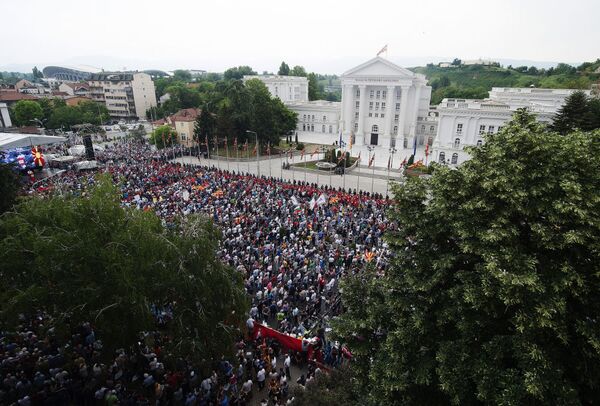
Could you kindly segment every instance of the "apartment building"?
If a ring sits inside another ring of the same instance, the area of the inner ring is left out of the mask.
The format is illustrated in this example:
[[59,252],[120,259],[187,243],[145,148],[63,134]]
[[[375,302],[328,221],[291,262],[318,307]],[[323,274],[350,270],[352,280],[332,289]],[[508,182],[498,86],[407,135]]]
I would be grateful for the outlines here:
[[146,118],[146,113],[148,109],[157,105],[154,84],[150,75],[140,72],[101,72],[103,73],[92,74],[88,82],[89,86],[90,96],[94,101],[105,104],[111,117],[115,119],[132,120]]

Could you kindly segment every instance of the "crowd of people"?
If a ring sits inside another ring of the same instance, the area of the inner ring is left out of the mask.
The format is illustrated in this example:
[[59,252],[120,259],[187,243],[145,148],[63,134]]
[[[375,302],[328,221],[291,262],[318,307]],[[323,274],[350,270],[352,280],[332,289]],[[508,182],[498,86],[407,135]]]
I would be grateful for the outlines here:
[[[52,339],[52,331],[43,328],[48,314],[39,314],[31,318],[24,317],[19,330],[13,333],[3,332],[0,341],[0,403],[25,405],[34,404],[64,404],[64,398],[75,404],[159,404],[204,405],[283,404],[290,401],[291,385],[305,385],[323,370],[340,365],[351,357],[350,351],[338,343],[327,339],[329,319],[341,311],[338,290],[339,281],[344,275],[360,272],[368,261],[381,270],[386,268],[388,254],[382,234],[393,225],[386,220],[385,211],[388,202],[379,195],[343,191],[306,183],[225,171],[213,167],[185,165],[172,162],[174,149],[157,150],[141,142],[114,143],[97,154],[97,158],[120,186],[123,206],[155,212],[168,228],[178,216],[199,213],[210,216],[223,232],[217,256],[244,276],[245,288],[252,301],[247,323],[249,328],[237,344],[237,359],[216,360],[214,371],[206,377],[184,358],[167,367],[161,363],[161,338],[159,333],[145,333],[135,348],[123,349],[112,355],[112,363],[102,364],[102,346],[91,324],[74,326],[70,342],[59,343]],[[67,171],[31,186],[29,194],[42,194],[59,192],[85,195],[87,187],[95,182],[95,174]],[[255,323],[262,323],[293,337],[316,337],[319,347],[309,357],[306,352],[291,351],[274,339],[257,337],[252,334]],[[293,377],[292,369],[300,371]]]

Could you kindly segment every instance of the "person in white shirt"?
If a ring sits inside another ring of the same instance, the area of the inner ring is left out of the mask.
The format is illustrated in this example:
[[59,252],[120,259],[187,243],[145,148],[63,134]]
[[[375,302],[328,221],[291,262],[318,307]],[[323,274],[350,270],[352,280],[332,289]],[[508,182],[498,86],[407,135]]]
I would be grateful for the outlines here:
[[262,390],[265,386],[266,371],[265,371],[264,367],[260,369],[257,374],[257,379],[259,390],[262,391]]
[[291,371],[290,373],[291,359],[290,355],[288,352],[284,361],[285,374],[288,379],[291,379]]

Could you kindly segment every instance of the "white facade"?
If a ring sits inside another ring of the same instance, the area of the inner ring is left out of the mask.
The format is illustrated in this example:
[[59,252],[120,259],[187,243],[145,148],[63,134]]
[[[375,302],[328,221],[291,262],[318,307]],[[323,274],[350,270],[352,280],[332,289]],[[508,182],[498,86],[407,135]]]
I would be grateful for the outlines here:
[[308,79],[305,77],[272,75],[246,75],[243,79],[244,82],[253,79],[257,79],[261,81],[265,84],[272,96],[279,98],[283,103],[302,102],[308,102]]
[[92,75],[89,81],[90,90],[90,94],[93,100],[98,102],[105,103],[111,117],[119,119],[125,119],[146,118],[146,113],[149,108],[157,106],[154,84],[149,74],[138,72],[117,72],[115,73],[102,73]]
[[[556,89],[534,88],[509,88],[493,87],[489,94],[489,99],[500,102],[509,104],[513,108],[526,107],[535,111],[556,113],[565,102],[565,99],[571,95],[577,89]],[[589,96],[592,92],[587,90],[583,92]]]
[[[516,109],[523,106],[512,106],[508,104],[488,99],[484,100],[460,99],[444,99],[436,109],[439,114],[437,134],[433,144],[432,153],[430,162],[434,162],[457,165],[469,159],[470,155],[463,149],[468,146],[476,146],[484,144],[484,134],[494,134],[500,131],[505,124],[510,121]],[[536,113],[537,118],[540,122],[551,123],[553,112],[536,111],[532,108],[531,111]]]
[[0,128],[2,128],[11,127],[12,125],[10,117],[8,108],[6,103],[0,103]]
[[356,145],[378,145],[386,147],[409,147],[413,145],[417,131],[419,119],[428,116],[431,93],[431,87],[426,85],[427,81],[423,75],[417,74],[396,65],[381,57],[376,57],[346,72],[341,77],[342,93],[341,125],[345,136],[354,136]]
[[321,100],[307,102],[288,103],[287,107],[298,114],[296,128],[298,132],[315,133],[323,136],[322,141],[323,144],[329,144],[339,139],[339,134],[340,112],[341,103]]

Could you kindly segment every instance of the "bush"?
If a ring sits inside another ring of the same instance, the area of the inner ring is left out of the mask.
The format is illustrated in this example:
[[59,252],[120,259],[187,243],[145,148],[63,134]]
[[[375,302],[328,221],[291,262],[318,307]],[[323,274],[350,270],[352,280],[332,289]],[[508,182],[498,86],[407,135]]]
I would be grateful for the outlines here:
[[303,150],[305,146],[304,145],[303,143],[299,143],[298,145],[297,143],[296,150],[302,151],[300,150]]

